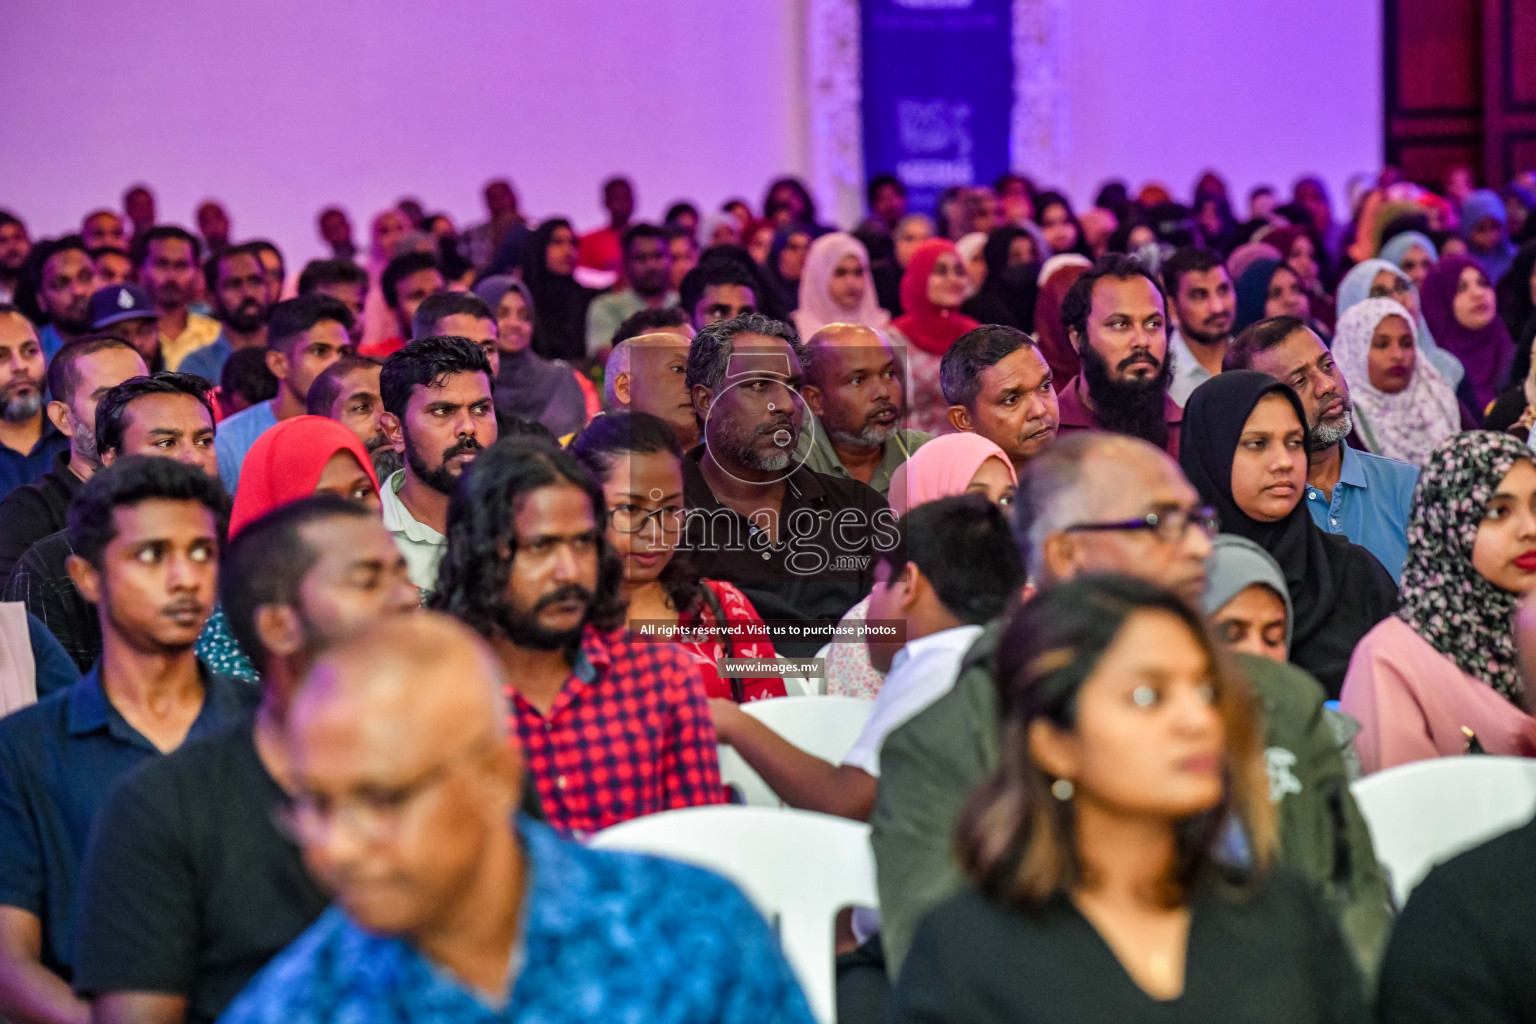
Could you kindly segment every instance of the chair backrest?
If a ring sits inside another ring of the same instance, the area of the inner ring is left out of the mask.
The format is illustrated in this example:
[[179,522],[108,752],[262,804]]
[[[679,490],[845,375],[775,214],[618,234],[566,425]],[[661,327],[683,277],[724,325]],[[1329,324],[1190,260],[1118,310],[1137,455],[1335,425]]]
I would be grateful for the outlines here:
[[593,848],[645,853],[685,862],[714,871],[736,884],[770,922],[818,1020],[830,1024],[835,1020],[834,925],[836,915],[844,906],[878,906],[868,825],[812,812],[731,806],[709,806],[662,812],[624,822],[597,833],[589,841]]
[[[750,702],[742,705],[743,711],[757,718],[789,742],[811,754],[837,764],[853,745],[870,717],[873,702],[851,697],[791,696]],[[718,749],[722,781],[737,790],[746,806],[780,808],[783,803],[755,771],[729,746],[723,745]]]
[[1403,765],[1362,778],[1352,785],[1352,793],[1370,829],[1378,860],[1387,869],[1398,905],[1405,903],[1411,891],[1435,865],[1529,820],[1536,811],[1536,759],[1487,756],[1463,756],[1429,760]]

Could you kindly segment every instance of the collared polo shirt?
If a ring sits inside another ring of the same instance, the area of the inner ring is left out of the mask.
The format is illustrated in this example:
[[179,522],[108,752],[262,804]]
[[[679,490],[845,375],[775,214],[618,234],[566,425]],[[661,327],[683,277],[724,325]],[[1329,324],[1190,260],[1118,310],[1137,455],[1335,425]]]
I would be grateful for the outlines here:
[[[853,479],[842,462],[825,428],[818,419],[814,423],[814,429],[808,424],[801,434],[795,457],[814,472],[847,480]],[[902,428],[882,446],[882,458],[872,475],[869,486],[882,495],[888,495],[892,473],[922,445],[933,438],[933,434]]]
[[1343,536],[1370,551],[1399,583],[1408,548],[1406,531],[1419,469],[1409,464],[1371,454],[1343,445],[1340,478],[1329,501],[1322,490],[1309,484],[1306,490],[1307,508],[1315,524],[1326,532]]
[[1215,376],[1199,362],[1180,333],[1176,330],[1169,333],[1168,358],[1173,362],[1173,376],[1168,388],[1169,396],[1181,407],[1186,405],[1189,397],[1199,385]]
[[715,874],[670,860],[590,849],[562,840],[547,828],[522,818],[517,825],[528,867],[520,933],[512,951],[507,993],[494,1001],[472,991],[401,938],[368,933],[334,906],[262,972],[219,1019],[226,1024],[332,1024],[338,1022],[465,1024],[518,1021],[564,1024],[665,1021],[680,1024],[813,1024],[808,1004],[765,922],[737,888]]
[[48,472],[57,453],[69,451],[69,439],[62,434],[45,415],[43,419],[40,436],[28,452],[21,452],[0,443],[0,499],[5,498],[15,489],[38,479]]
[[[163,756],[160,750],[134,728],[112,704],[104,690],[98,665],[76,684],[0,720],[0,905],[15,907],[39,917],[43,927],[42,965],[66,979],[70,977],[78,875],[91,826],[117,780],[138,766]],[[205,691],[204,703],[186,739],[212,734],[253,711],[259,694],[255,687],[210,673],[200,665]]]
[[403,485],[405,470],[396,471],[384,481],[380,494],[383,510],[383,522],[407,564],[409,578],[421,591],[424,596],[436,587],[438,566],[446,546],[446,538],[433,528],[416,521],[398,496]]
[[[884,498],[864,483],[821,474],[802,466],[789,472],[781,509],[777,543],[734,510],[723,505],[711,491],[700,467],[706,446],[699,445],[684,458],[684,499],[690,515],[679,548],[705,578],[727,580],[745,592],[763,619],[836,621],[871,589],[877,545],[893,546],[897,539],[893,529],[896,520]],[[808,656],[821,646],[820,640],[806,645],[783,641],[775,645],[781,653]]]
[[[1083,403],[1078,394],[1077,381],[1081,378],[1075,378],[1067,386],[1058,390],[1059,431],[1063,434],[1073,431],[1086,430],[1102,431],[1106,429],[1093,412]],[[1177,459],[1179,452],[1179,443],[1183,412],[1182,408],[1172,397],[1165,394],[1164,399],[1165,421],[1168,427],[1168,440],[1163,449],[1172,457]]]
[[221,334],[221,326],[217,320],[195,311],[189,311],[187,325],[182,332],[173,338],[167,337],[162,330],[159,334],[161,354],[167,370],[178,370],[183,359],[195,351],[213,343]]

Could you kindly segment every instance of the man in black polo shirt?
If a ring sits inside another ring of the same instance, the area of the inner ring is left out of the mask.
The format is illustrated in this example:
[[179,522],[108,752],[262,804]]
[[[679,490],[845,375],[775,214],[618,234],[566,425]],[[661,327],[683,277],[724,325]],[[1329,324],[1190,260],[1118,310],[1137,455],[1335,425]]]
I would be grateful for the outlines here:
[[[704,577],[731,581],[748,595],[763,618],[834,622],[871,589],[875,547],[896,544],[895,519],[883,498],[865,483],[815,473],[794,456],[808,414],[798,390],[802,376],[799,341],[793,327],[755,313],[705,326],[691,344],[686,377],[692,401],[704,425],[704,443],[684,458],[685,500],[689,510],[683,548]],[[797,642],[779,637],[775,641],[782,653],[813,653],[824,641]]]
[[247,714],[256,700],[253,687],[209,673],[196,659],[193,646],[214,605],[220,549],[227,520],[228,499],[214,477],[166,458],[125,458],[93,476],[70,506],[69,531],[74,550],[68,569],[79,591],[97,607],[104,645],[100,662],[78,683],[0,721],[0,1015],[12,1021],[84,1020],[87,1008],[70,992],[78,869],[90,827],[114,782],[132,769],[180,746],[185,739],[211,733]]
[[52,398],[46,409],[49,420],[71,441],[69,450],[57,453],[51,469],[37,480],[14,490],[0,502],[0,584],[7,580],[16,562],[32,543],[64,528],[68,503],[100,465],[95,442],[95,411],[98,402],[110,388],[148,372],[141,356],[123,340],[111,334],[96,334],[67,343],[56,355],[47,368],[47,387]]
[[91,1004],[96,1023],[212,1021],[265,963],[311,924],[329,902],[305,872],[298,850],[272,823],[283,801],[288,768],[282,736],[290,701],[309,666],[329,645],[358,633],[384,616],[411,612],[419,606],[419,591],[409,580],[406,564],[376,512],[333,495],[318,495],[282,507],[244,528],[231,542],[221,568],[220,598],[233,632],[262,673],[261,704],[252,720],[180,750],[125,779],[98,820],[81,871],[80,919],[90,923],[76,935],[74,986]]
[[[124,455],[148,455],[171,458],[217,477],[214,418],[206,381],[190,375],[163,372],[129,379],[105,393],[95,410],[96,449],[103,466]],[[62,529],[33,543],[16,563],[6,588],[5,600],[26,603],[28,610],[47,626],[82,672],[89,671],[101,651],[101,635],[96,614],[74,586],[66,565],[72,550],[69,532]]]

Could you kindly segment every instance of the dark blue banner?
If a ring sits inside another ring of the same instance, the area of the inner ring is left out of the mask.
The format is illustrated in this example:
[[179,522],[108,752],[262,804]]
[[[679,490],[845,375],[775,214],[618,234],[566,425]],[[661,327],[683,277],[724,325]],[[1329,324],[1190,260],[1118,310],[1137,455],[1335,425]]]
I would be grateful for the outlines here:
[[862,118],[865,174],[893,173],[908,187],[910,208],[932,213],[940,193],[953,185],[989,184],[1009,167],[1009,144],[1014,75],[1011,34],[1011,0],[862,0]]

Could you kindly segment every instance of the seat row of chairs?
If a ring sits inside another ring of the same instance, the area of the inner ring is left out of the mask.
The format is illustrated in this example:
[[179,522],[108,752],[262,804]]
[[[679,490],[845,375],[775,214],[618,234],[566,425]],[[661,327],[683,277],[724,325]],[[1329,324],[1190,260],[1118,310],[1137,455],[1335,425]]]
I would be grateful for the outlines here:
[[[648,853],[691,863],[716,872],[736,883],[772,924],[818,1020],[831,1024],[835,1016],[833,920],[843,907],[877,907],[875,872],[867,824],[786,808],[764,781],[729,747],[721,747],[722,779],[742,797],[745,806],[707,807],[665,812],[616,825],[591,838],[593,847]],[[1433,866],[1529,820],[1536,811],[1536,759],[1472,756],[1419,762],[1371,775],[1355,783],[1352,790],[1372,833],[1378,859],[1388,871],[1399,906]],[[838,764],[868,721],[872,702],[846,697],[797,696],[750,703],[743,708],[798,747]]]

